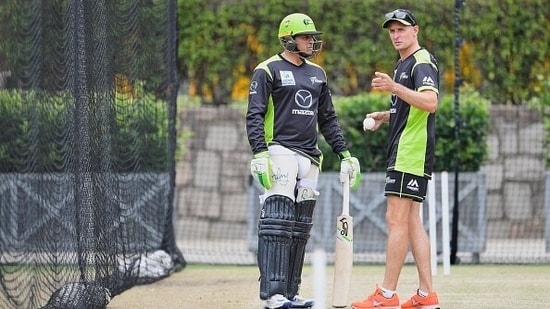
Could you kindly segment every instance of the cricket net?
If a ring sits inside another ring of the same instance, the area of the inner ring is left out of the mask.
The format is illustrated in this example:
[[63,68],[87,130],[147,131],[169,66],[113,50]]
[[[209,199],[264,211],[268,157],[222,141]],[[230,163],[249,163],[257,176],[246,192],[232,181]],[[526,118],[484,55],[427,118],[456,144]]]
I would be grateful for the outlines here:
[[0,11],[0,219],[0,308],[104,308],[112,297],[136,285],[156,281],[185,266],[186,261],[175,245],[172,222],[174,187],[175,126],[177,81],[175,59],[176,1],[74,0],[32,1],[4,0]]

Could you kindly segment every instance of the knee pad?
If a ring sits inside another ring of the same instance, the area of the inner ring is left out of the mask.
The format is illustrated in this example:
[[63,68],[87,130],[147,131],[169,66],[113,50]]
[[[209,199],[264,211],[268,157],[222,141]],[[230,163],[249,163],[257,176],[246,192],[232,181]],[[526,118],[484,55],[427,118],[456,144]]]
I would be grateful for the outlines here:
[[296,202],[299,203],[303,201],[312,200],[316,200],[316,196],[319,195],[319,192],[314,190],[314,189],[307,187],[299,187],[297,188],[296,197]]
[[292,199],[285,196],[277,195],[267,197],[263,204],[259,221],[258,230],[258,252],[257,259],[260,272],[260,298],[264,300],[275,294],[287,295],[287,285],[289,269],[289,263],[293,234],[295,214],[295,205]]

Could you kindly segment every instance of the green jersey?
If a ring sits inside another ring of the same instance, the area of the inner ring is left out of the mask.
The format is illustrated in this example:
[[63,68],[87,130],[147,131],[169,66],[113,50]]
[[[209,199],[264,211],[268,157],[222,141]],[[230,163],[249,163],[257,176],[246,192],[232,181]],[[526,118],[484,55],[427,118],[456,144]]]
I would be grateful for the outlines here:
[[[389,131],[389,140],[387,152],[388,170],[394,170],[430,178],[433,171],[433,166],[435,146],[435,114],[424,111],[412,106],[392,93],[391,99]],[[426,49],[421,48],[407,58],[398,62],[394,71],[394,81],[410,89],[417,91],[431,90],[438,93],[439,77],[437,61]]]

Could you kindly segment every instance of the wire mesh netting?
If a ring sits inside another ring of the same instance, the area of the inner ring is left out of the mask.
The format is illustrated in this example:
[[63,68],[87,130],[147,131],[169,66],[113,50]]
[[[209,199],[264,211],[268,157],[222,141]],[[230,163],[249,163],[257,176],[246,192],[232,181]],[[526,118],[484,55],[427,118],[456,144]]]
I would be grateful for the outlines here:
[[[245,136],[243,107],[216,106],[188,107],[176,115],[176,1],[87,1],[83,0],[33,1],[6,0],[0,8],[0,232],[0,308],[104,308],[111,298],[134,286],[160,280],[187,263],[255,264],[260,189],[248,175],[251,152]],[[545,131],[548,115],[529,106],[492,106],[489,113],[490,130],[487,134],[488,159],[478,172],[436,173],[422,214],[427,230],[436,232],[435,250],[438,261],[448,257],[447,246],[456,241],[457,254],[462,263],[550,263],[550,173],[546,171],[548,152]],[[383,263],[387,229],[385,222],[384,174],[364,169],[361,187],[350,195],[350,213],[354,218],[354,260],[360,263]],[[341,209],[342,190],[336,172],[323,171],[319,181],[319,195],[308,251],[321,247],[329,253],[328,261],[333,262],[335,220]],[[182,158],[176,158],[176,130],[186,138]],[[354,154],[369,150],[351,147]],[[182,120],[176,128],[176,116]]]
[[[426,231],[435,230],[435,250],[437,262],[442,263],[445,256],[443,249],[456,239],[458,263],[550,263],[549,192],[549,173],[545,171],[545,155],[543,123],[546,116],[526,106],[495,106],[489,111],[490,124],[487,141],[490,156],[478,172],[460,172],[456,175],[453,171],[434,173],[422,214]],[[262,192],[261,188],[248,177],[248,166],[251,156],[243,125],[244,117],[238,109],[205,107],[183,110],[185,122],[179,129],[195,133],[187,139],[185,156],[178,166],[176,224],[176,239],[187,261],[197,263],[255,264],[257,244],[257,227],[260,208],[259,196]],[[364,169],[360,187],[350,193],[350,213],[354,218],[354,257],[356,263],[384,263],[387,228],[385,220],[384,173]],[[333,259],[335,221],[341,210],[342,191],[337,172],[323,171],[320,176],[312,233],[308,246],[309,253],[316,248],[325,248],[330,263]],[[457,221],[457,234],[453,235],[452,226],[455,216]],[[358,154],[366,149],[352,148],[352,152]],[[430,214],[429,207],[434,207],[434,213]],[[443,233],[446,224],[447,238]],[[454,216],[455,204],[458,215]],[[455,176],[459,183],[455,187]]]
[[2,49],[0,53],[0,69],[2,76],[0,91],[0,251],[0,308],[104,308],[112,297],[133,286],[158,280],[185,265],[185,261],[175,244],[172,221],[173,214],[176,93],[177,89],[175,59],[176,1],[13,1],[3,1],[0,11]]

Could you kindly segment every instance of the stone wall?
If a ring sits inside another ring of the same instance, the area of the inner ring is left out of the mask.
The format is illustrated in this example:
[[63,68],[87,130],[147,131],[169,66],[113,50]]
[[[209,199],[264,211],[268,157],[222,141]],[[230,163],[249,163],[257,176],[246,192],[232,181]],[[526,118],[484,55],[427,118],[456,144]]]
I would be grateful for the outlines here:
[[182,232],[180,238],[191,237],[189,230],[196,231],[209,239],[224,239],[238,238],[246,234],[247,178],[251,154],[245,134],[244,117],[242,113],[235,109],[224,107],[204,107],[184,111],[180,116],[179,132],[192,132],[191,137],[187,140],[182,160],[177,164],[176,177],[176,192],[178,197],[176,211],[176,231]]
[[545,163],[543,153],[543,146],[544,130],[541,117],[524,106],[491,106],[490,132],[488,136],[489,160],[483,168],[487,176],[488,199],[487,203],[489,224],[488,236],[492,238],[536,238],[543,237],[545,217],[544,208]]
[[[247,189],[249,162],[251,154],[246,137],[244,115],[242,111],[226,107],[203,107],[184,111],[180,116],[180,132],[190,131],[194,133],[186,142],[186,151],[177,168],[177,187],[176,230],[180,233],[177,238],[196,237],[193,231],[197,231],[210,239],[239,239],[246,235],[247,223]],[[540,117],[522,106],[497,106],[491,108],[491,127],[488,137],[489,159],[483,170],[486,174],[488,193],[487,201],[489,225],[487,235],[491,238],[506,238],[543,237],[544,229],[544,187],[545,167],[543,157],[543,127]]]

